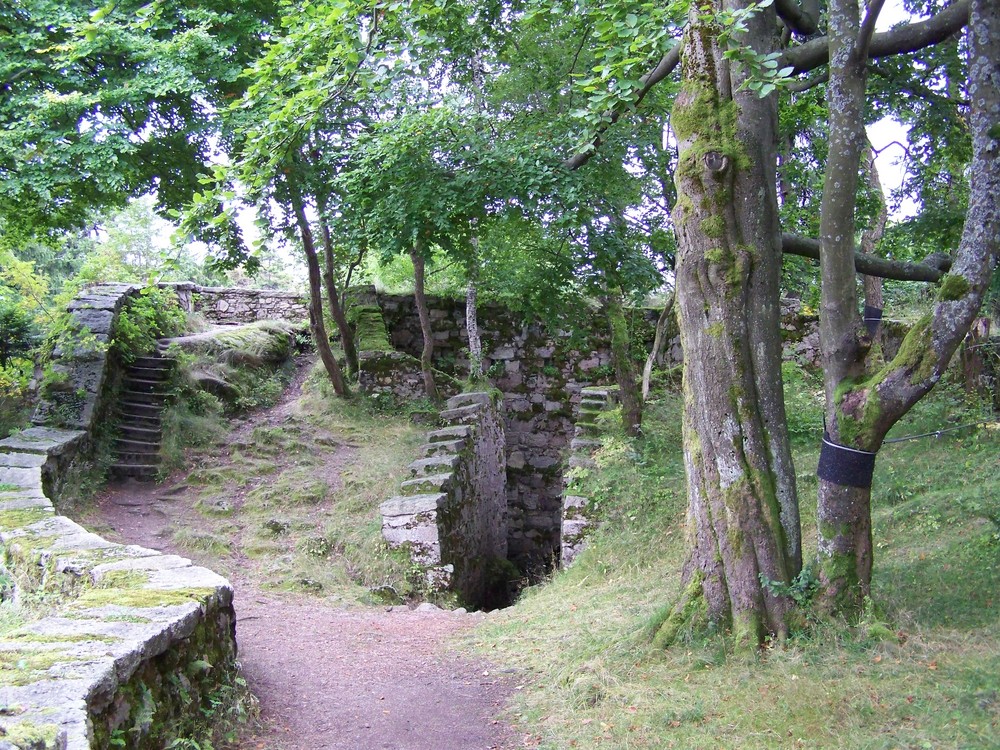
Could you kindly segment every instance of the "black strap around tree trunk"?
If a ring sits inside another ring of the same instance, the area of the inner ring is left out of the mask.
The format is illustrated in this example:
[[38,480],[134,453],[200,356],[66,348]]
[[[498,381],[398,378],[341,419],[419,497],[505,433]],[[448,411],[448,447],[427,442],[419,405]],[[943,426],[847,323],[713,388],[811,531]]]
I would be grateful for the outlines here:
[[817,473],[819,478],[838,485],[865,488],[871,487],[877,453],[849,447],[833,442],[828,433],[824,430]]

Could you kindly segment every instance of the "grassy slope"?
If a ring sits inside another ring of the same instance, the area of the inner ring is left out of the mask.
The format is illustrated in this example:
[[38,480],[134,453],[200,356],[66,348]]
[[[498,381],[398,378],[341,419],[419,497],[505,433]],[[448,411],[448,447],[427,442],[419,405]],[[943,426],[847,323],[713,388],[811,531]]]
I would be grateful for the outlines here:
[[[499,662],[514,663],[536,677],[526,681],[516,711],[529,745],[544,748],[1000,748],[1000,529],[984,516],[1000,512],[1000,431],[984,428],[886,446],[880,456],[874,491],[876,538],[875,604],[858,625],[823,624],[753,659],[732,656],[723,638],[695,639],[664,653],[651,650],[646,624],[676,594],[684,550],[684,487],[677,399],[664,402],[649,415],[648,444],[636,454],[621,440],[604,450],[602,471],[587,481],[608,520],[578,561],[545,586],[530,590],[514,608],[495,614],[477,635],[478,645]],[[814,553],[817,448],[801,443],[796,452],[808,560]],[[954,424],[956,400],[940,394],[918,408],[893,434],[912,434]],[[804,434],[817,419],[816,405],[800,392],[793,396],[793,429]]]
[[[388,585],[406,595],[412,565],[404,553],[387,551],[381,536],[380,503],[398,492],[400,480],[408,477],[408,464],[416,457],[425,433],[401,413],[379,413],[362,397],[347,402],[334,397],[321,372],[315,369],[304,384],[302,396],[283,412],[258,411],[248,415],[248,425],[221,419],[217,410],[199,416],[183,409],[169,431],[173,466],[185,466],[182,483],[164,491],[176,493],[177,510],[191,505],[191,511],[172,512],[167,532],[184,553],[224,575],[247,575],[262,587],[311,593],[350,603],[373,601],[369,589]],[[99,519],[88,519],[90,525],[100,531]]]

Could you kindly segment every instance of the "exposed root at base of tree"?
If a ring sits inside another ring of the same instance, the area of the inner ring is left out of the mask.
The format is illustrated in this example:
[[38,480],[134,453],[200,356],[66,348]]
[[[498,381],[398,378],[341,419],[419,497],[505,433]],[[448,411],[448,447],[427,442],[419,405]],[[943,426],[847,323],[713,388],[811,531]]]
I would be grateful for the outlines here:
[[691,633],[705,628],[708,623],[707,608],[702,585],[704,574],[700,571],[696,571],[676,602],[671,608],[665,620],[656,627],[653,642],[654,648],[665,649],[671,647],[678,639],[682,632]]

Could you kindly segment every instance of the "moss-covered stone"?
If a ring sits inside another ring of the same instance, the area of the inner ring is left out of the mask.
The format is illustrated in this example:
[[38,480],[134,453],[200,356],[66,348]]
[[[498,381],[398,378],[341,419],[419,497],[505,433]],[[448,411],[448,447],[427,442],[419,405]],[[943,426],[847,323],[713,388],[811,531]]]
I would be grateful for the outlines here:
[[7,727],[2,739],[12,746],[21,750],[56,750],[59,733],[59,726],[55,724],[37,724],[31,721],[26,720]]
[[52,516],[54,512],[49,508],[42,506],[38,507],[15,510],[0,511],[0,530],[11,530],[28,526],[36,522]]

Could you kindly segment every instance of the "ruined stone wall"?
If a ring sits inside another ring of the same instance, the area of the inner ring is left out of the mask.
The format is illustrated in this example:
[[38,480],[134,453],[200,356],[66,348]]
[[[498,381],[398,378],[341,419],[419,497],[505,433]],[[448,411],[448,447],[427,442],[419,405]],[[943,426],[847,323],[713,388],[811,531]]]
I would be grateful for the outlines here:
[[216,324],[239,324],[265,320],[283,320],[298,322],[309,319],[308,298],[304,295],[285,291],[239,288],[224,288],[204,287],[193,285],[173,285],[183,306],[186,298],[190,299],[188,311],[199,312],[208,322]]
[[452,590],[473,607],[488,608],[508,604],[504,591],[497,602],[495,576],[507,557],[506,447],[501,404],[492,393],[467,393],[451,398],[439,418],[446,427],[429,432],[428,441],[421,449],[423,456],[409,466],[413,478],[402,483],[400,494],[381,504],[383,536],[392,548],[406,547],[415,563],[424,569],[427,587],[433,590]]
[[[574,347],[565,338],[550,336],[541,325],[499,305],[481,305],[478,315],[484,354],[484,367],[492,384],[503,393],[507,448],[508,556],[523,572],[538,573],[550,569],[559,557],[562,499],[563,454],[574,433],[573,415],[583,387],[610,378],[610,355],[598,330],[585,347]],[[464,374],[468,367],[464,301],[431,297],[429,304],[435,341],[435,361],[440,368]],[[412,296],[378,295],[378,299],[393,346],[417,357],[423,341]]]
[[16,584],[3,595],[17,598],[22,591],[45,591],[55,603],[50,614],[0,638],[0,733],[0,747],[64,750],[104,749],[124,740],[124,747],[160,747],[184,731],[177,717],[196,717],[218,699],[219,688],[235,677],[235,647],[231,587],[225,579],[184,559],[140,547],[110,543],[55,512],[53,502],[64,485],[71,486],[78,467],[91,461],[96,432],[106,428],[122,367],[107,349],[117,316],[126,299],[138,288],[128,285],[102,285],[86,290],[70,303],[71,323],[54,351],[54,370],[63,374],[62,387],[49,389],[33,419],[35,426],[0,441],[0,577]]

